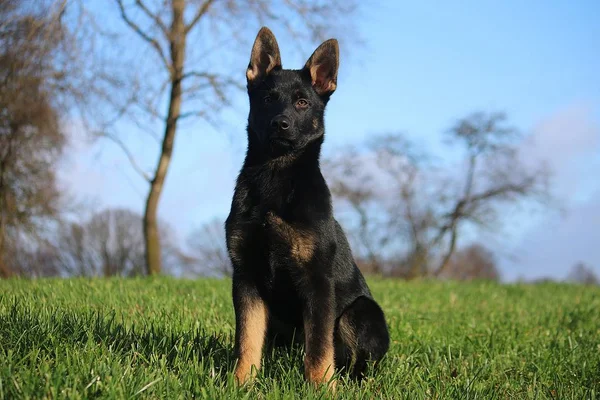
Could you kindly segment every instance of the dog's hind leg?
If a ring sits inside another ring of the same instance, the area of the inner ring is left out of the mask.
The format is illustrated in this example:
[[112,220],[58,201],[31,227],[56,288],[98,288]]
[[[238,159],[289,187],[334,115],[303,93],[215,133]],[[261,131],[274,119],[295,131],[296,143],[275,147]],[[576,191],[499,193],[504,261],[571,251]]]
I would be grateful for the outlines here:
[[334,336],[336,366],[349,370],[351,377],[361,379],[366,371],[368,362],[377,362],[382,359],[389,347],[389,335],[383,312],[375,301],[367,297],[361,296],[348,306],[336,322]]

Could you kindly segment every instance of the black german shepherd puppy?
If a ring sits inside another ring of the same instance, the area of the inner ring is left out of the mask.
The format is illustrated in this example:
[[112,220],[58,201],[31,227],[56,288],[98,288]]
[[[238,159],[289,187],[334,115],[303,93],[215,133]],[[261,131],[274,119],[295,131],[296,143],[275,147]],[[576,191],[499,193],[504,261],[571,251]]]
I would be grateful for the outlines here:
[[233,298],[236,320],[235,346],[238,359],[235,375],[239,383],[245,382],[260,366],[265,337],[291,338],[294,331],[304,338],[306,356],[304,362],[306,379],[314,383],[330,381],[336,367],[347,367],[355,377],[361,377],[369,360],[379,361],[389,348],[389,336],[383,312],[373,298],[362,275],[355,264],[346,237],[333,216],[331,194],[319,168],[320,149],[324,139],[324,109],[336,86],[339,57],[338,43],[335,39],[327,40],[317,48],[301,70],[282,70],[279,48],[273,33],[264,26],[255,39],[246,75],[250,105],[247,154],[237,182],[229,216],[226,222],[227,245],[233,266]]

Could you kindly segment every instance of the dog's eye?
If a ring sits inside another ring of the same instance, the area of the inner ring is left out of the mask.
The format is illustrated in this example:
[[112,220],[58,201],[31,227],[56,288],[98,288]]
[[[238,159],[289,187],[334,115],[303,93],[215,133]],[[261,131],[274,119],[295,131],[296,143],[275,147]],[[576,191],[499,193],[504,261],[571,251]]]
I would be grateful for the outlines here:
[[305,108],[309,106],[309,102],[305,99],[299,99],[298,101],[297,99],[296,105],[300,108]]
[[272,102],[272,100],[271,96],[268,95],[263,98],[263,102],[266,104],[268,104]]

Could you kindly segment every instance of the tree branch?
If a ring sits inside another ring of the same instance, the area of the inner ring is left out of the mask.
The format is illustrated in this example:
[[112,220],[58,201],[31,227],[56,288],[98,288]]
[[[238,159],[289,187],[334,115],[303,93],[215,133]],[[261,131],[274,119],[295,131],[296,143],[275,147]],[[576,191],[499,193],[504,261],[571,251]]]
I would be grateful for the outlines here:
[[206,117],[207,113],[204,111],[191,111],[187,112],[183,112],[178,116],[178,120],[183,120],[191,117],[202,118]]
[[160,58],[171,75],[173,69],[171,65],[165,55],[158,41],[154,38],[149,35],[145,32],[134,22],[130,19],[125,10],[122,0],[114,0],[117,2],[120,12],[122,18],[127,25],[133,30],[144,40],[152,46],[157,52]]
[[512,194],[526,194],[533,184],[535,180],[531,177],[529,177],[521,183],[508,183],[498,187],[490,189],[481,193],[471,196],[467,204],[468,205],[495,197]]
[[151,178],[149,174],[140,167],[137,163],[133,155],[124,143],[118,138],[113,135],[107,133],[101,132],[103,133],[98,133],[98,136],[107,138],[115,143],[124,152],[133,168],[143,179],[149,183],[151,182]]
[[206,0],[199,8],[196,14],[193,18],[190,23],[186,25],[185,30],[185,34],[187,35],[194,27],[198,22],[207,12],[214,0]]
[[169,36],[169,32],[165,24],[164,23],[157,14],[153,14],[147,6],[142,0],[136,0],[136,4],[148,17],[154,21],[156,25],[160,28],[164,35],[167,37]]
[[229,77],[211,73],[196,71],[193,71],[186,73],[182,76],[182,80],[193,78],[197,78],[207,81],[201,84],[200,83],[189,86],[185,91],[187,93],[193,93],[201,91],[208,88],[213,88],[214,93],[221,103],[226,104],[228,103],[228,97],[224,89],[229,86],[232,86],[243,91],[243,86],[239,84],[236,80]]

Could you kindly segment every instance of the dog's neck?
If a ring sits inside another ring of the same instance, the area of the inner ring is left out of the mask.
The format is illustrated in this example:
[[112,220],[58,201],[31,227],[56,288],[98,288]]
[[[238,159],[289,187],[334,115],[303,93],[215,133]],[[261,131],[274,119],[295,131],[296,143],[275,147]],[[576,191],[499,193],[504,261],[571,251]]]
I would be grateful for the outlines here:
[[252,132],[249,131],[249,138],[248,147],[245,160],[245,166],[253,168],[270,169],[288,173],[292,175],[298,173],[302,174],[315,169],[319,169],[319,163],[321,147],[323,140],[323,136],[311,142],[301,149],[295,150],[289,153],[275,157],[265,152],[262,144],[251,138]]

